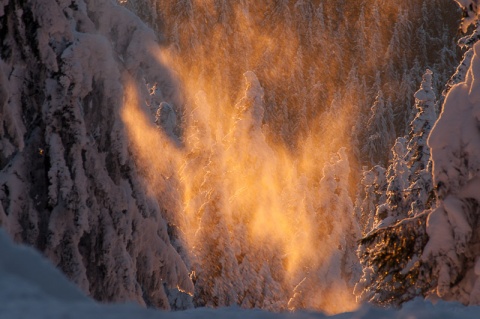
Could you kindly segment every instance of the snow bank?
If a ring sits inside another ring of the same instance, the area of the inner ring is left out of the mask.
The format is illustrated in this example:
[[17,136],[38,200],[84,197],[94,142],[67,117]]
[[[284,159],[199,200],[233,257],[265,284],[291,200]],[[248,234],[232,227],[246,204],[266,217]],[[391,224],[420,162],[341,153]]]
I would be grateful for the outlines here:
[[168,319],[213,318],[249,318],[266,319],[275,318],[296,319],[319,318],[348,319],[381,319],[385,318],[434,319],[445,319],[456,318],[461,319],[478,318],[480,307],[465,307],[459,304],[442,302],[435,305],[420,299],[405,304],[403,308],[399,310],[375,308],[367,305],[352,313],[344,313],[329,317],[324,314],[304,311],[294,312],[274,313],[256,309],[247,310],[236,307],[218,309],[200,308],[176,312],[167,312],[143,308],[137,305],[130,304],[116,305],[101,305],[87,298],[40,254],[29,247],[14,245],[4,232],[0,229],[0,254],[2,258],[0,262],[0,319],[21,319],[26,318],[47,319],[82,319],[86,318],[97,319],[113,318],[117,319],[138,318],[164,318]]
[[52,299],[64,302],[91,302],[79,289],[79,288],[64,277],[59,270],[53,267],[49,261],[48,261],[36,251],[30,248],[13,244],[9,237],[0,228],[0,254],[2,257],[0,260],[0,304],[4,304],[5,301],[30,300],[38,301]]

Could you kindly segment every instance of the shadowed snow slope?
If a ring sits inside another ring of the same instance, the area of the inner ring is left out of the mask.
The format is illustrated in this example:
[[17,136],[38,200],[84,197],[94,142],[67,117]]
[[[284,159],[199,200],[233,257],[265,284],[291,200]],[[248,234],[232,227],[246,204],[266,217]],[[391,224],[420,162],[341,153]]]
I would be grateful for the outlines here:
[[[36,251],[30,248],[13,244],[4,231],[0,231],[0,254],[2,257],[0,260],[0,303],[4,306],[34,303],[42,303],[48,301],[55,300],[59,302],[70,303],[78,302],[87,303],[92,303],[79,289],[79,288],[65,278],[64,275]],[[3,311],[0,311],[0,317],[3,318]]]

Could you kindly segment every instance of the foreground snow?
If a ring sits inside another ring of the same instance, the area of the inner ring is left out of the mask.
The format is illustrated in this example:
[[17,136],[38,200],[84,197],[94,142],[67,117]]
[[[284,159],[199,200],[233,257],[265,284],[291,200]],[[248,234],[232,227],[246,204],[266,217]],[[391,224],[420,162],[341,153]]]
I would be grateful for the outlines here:
[[346,313],[329,317],[320,313],[306,312],[284,313],[273,313],[260,310],[246,310],[234,307],[221,309],[202,308],[179,312],[166,312],[150,309],[146,309],[134,304],[116,305],[103,305],[95,302],[83,295],[78,288],[69,282],[65,277],[37,252],[30,248],[13,244],[9,238],[0,230],[0,297],[0,319],[30,318],[44,319],[107,318],[169,318],[173,319],[194,318],[318,318],[354,319],[406,318],[410,319],[431,318],[478,318],[480,311],[480,307],[466,307],[452,303],[439,303],[435,305],[419,300],[406,304],[401,310],[379,309],[368,306],[363,307],[355,313]]
[[292,319],[321,318],[354,319],[406,318],[410,319],[431,318],[441,319],[446,318],[478,318],[479,307],[462,307],[451,304],[445,304],[434,306],[421,302],[408,305],[403,309],[399,311],[365,308],[353,313],[347,313],[328,317],[319,313],[298,312],[292,313],[274,313],[258,310],[245,310],[238,308],[232,308],[216,309],[206,308],[177,312],[166,312],[144,309],[137,306],[121,305],[113,305],[107,306],[94,303],[69,303],[30,301],[25,300],[0,306],[0,317],[5,319],[18,318],[46,318],[50,319],[99,318],[113,318],[117,319],[128,318],[169,318],[173,319],[194,318],[227,318],[231,319],[240,318],[258,318],[262,319],[273,318],[287,318]]

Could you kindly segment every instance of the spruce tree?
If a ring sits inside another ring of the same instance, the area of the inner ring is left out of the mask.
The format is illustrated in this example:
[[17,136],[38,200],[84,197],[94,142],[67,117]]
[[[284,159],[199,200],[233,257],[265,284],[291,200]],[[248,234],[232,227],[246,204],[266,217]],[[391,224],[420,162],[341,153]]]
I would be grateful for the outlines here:
[[[350,166],[345,148],[341,148],[338,153],[333,155],[330,163],[324,167],[324,173],[319,186],[319,194],[326,194],[320,205],[317,215],[315,228],[319,230],[314,239],[320,249],[318,259],[305,267],[304,279],[295,287],[293,296],[288,305],[290,309],[307,308],[315,309],[316,308],[333,310],[340,306],[340,301],[335,299],[335,296],[342,295],[342,302],[353,302],[351,291],[360,274],[360,270],[355,252],[356,248],[356,241],[360,236],[360,228],[348,190],[348,177],[350,173]],[[321,255],[330,256],[326,261]]]
[[389,149],[395,137],[395,133],[393,121],[393,114],[391,108],[391,104],[385,102],[381,89],[377,94],[376,99],[370,111],[370,116],[367,123],[367,128],[366,141],[362,150],[368,156],[369,164],[386,164],[388,159],[385,155],[384,149]]
[[386,177],[386,169],[376,164],[371,170],[362,169],[363,170],[360,188],[361,188],[360,195],[361,197],[357,199],[355,208],[360,219],[360,224],[362,228],[362,235],[369,233],[373,228],[375,222],[376,212],[376,207],[385,204],[386,200],[386,191],[388,184]]
[[[478,57],[479,47],[478,38],[472,42],[473,55],[464,81],[452,86],[446,96],[442,112],[432,131],[428,141],[432,153],[434,185],[436,189],[437,203],[436,208],[429,214],[427,230],[429,237],[423,256],[423,261],[431,267],[432,274],[436,280],[432,296],[450,300],[455,300],[470,305],[480,305],[480,281],[478,277],[479,261],[478,245],[479,239],[477,232],[479,225],[478,214],[480,201],[478,180],[479,176],[480,135],[478,131],[478,105],[480,93],[478,75],[480,61]],[[474,40],[478,31],[478,1],[466,1],[458,1],[464,11],[463,31],[466,31],[469,25],[476,25],[470,38]]]
[[239,298],[239,293],[243,291],[243,285],[240,279],[240,273],[232,246],[231,232],[225,219],[225,211],[226,207],[222,193],[216,188],[219,176],[214,176],[217,174],[207,173],[204,180],[205,186],[209,185],[213,185],[214,189],[207,189],[207,201],[203,204],[198,213],[201,218],[199,228],[195,234],[194,259],[193,269],[195,276],[194,281],[195,287],[194,300],[195,306],[222,307],[229,306],[238,304]]
[[408,208],[410,209],[409,215],[415,215],[422,212],[432,206],[434,198],[432,176],[432,168],[430,160],[430,149],[427,144],[427,139],[436,120],[435,106],[436,100],[432,85],[432,72],[428,69],[423,77],[421,87],[415,94],[415,100],[416,116],[410,124],[411,129],[409,134],[408,151],[406,158],[410,168],[410,185],[407,191]]
[[390,217],[390,221],[387,223],[392,223],[407,216],[408,210],[404,192],[407,187],[411,173],[405,160],[406,150],[406,138],[401,137],[397,138],[396,142],[392,149],[393,157],[392,162],[387,172],[388,185],[387,188],[387,199],[386,203],[388,206],[388,212],[386,217]]
[[355,290],[361,299],[380,304],[391,304],[398,305],[413,298],[418,295],[426,295],[432,288],[430,273],[431,268],[428,263],[423,262],[422,253],[428,240],[426,225],[429,209],[434,204],[433,197],[433,186],[431,179],[430,151],[426,144],[426,140],[435,120],[435,97],[432,87],[432,72],[427,69],[420,89],[415,93],[416,105],[416,114],[410,125],[411,129],[408,142],[404,137],[398,138],[392,150],[393,157],[387,173],[388,185],[386,191],[386,203],[379,203],[375,215],[376,223],[371,231],[362,238],[360,247],[358,251],[361,262],[364,267],[364,273]]

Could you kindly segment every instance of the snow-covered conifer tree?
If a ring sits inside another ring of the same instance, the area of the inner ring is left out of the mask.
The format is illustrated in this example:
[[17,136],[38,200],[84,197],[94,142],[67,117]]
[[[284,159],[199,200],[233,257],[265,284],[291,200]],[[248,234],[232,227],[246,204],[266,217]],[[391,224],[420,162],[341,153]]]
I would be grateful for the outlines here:
[[433,189],[431,179],[430,153],[425,141],[435,119],[435,96],[432,89],[432,72],[427,69],[420,89],[415,93],[416,105],[416,115],[410,124],[411,128],[408,143],[404,137],[398,138],[396,144],[392,149],[393,159],[388,171],[387,201],[377,207],[376,216],[376,225],[361,241],[359,256],[364,268],[363,276],[356,288],[356,292],[362,299],[381,304],[399,304],[418,295],[426,295],[431,288],[428,264],[422,262],[422,250],[428,238],[426,230],[426,220],[428,213],[424,211],[433,205],[432,195]]
[[359,300],[382,305],[399,305],[420,295],[425,295],[430,291],[433,284],[428,265],[422,262],[422,253],[428,238],[426,231],[426,219],[428,214],[424,213],[414,218],[403,219],[396,224],[388,227],[382,227],[375,229],[362,238],[358,252],[363,268],[363,274],[353,290]]
[[[193,286],[184,263],[171,243],[162,204],[145,189],[145,183],[129,146],[125,122],[121,119],[121,111],[127,104],[148,118],[149,110],[143,102],[148,98],[144,83],[160,83],[162,99],[173,102],[177,97],[170,74],[151,53],[157,41],[153,32],[128,10],[110,1],[58,1],[35,0],[26,2],[13,1],[1,2],[2,10],[8,2],[8,10],[2,11],[1,89],[0,144],[0,224],[15,240],[25,242],[39,249],[87,294],[101,301],[129,301],[170,310],[168,287],[193,293]],[[134,98],[128,91],[136,91],[138,99]]]
[[[410,173],[409,169],[405,160],[406,150],[406,138],[401,137],[397,138],[396,142],[392,149],[393,155],[392,162],[388,169],[387,174],[388,183],[386,195],[388,196],[384,208],[381,204],[377,210],[376,218],[378,223],[381,223],[382,227],[387,226],[406,216],[408,209],[406,203],[404,191],[408,186],[408,184]],[[383,214],[383,217],[378,215]],[[380,227],[378,225],[374,227]]]
[[[328,194],[322,201],[317,216],[317,223],[316,227],[319,231],[315,240],[324,244],[318,246],[320,256],[317,261],[307,267],[304,280],[295,288],[293,297],[289,302],[289,308],[323,308],[328,307],[333,310],[341,300],[332,299],[340,293],[345,302],[352,299],[351,291],[360,274],[358,260],[355,253],[356,247],[356,242],[360,236],[360,227],[354,211],[353,203],[348,192],[348,177],[350,169],[346,151],[343,147],[332,157],[331,162],[324,167],[324,175],[320,182],[319,189],[320,194]],[[321,255],[332,256],[326,260],[322,260]],[[333,245],[325,245],[326,241]],[[334,290],[337,294],[331,294]]]
[[[194,302],[196,306],[221,307],[229,306],[238,304],[239,300],[239,293],[243,291],[243,287],[237,262],[234,252],[232,248],[230,231],[225,218],[225,196],[217,189],[208,190],[207,201],[203,204],[198,213],[201,218],[199,228],[195,235],[194,255],[199,256],[195,260],[193,267],[195,275],[195,287]],[[210,185],[216,186],[217,181],[211,180],[219,178],[214,174],[208,172],[205,181],[205,186]],[[210,172],[214,172],[213,168]]]
[[427,139],[436,119],[435,107],[436,101],[432,86],[432,72],[428,69],[423,77],[421,87],[415,94],[415,101],[416,115],[410,124],[411,129],[409,134],[408,151],[406,158],[410,168],[410,184],[406,198],[408,203],[407,205],[410,210],[409,214],[414,215],[422,212],[432,206],[434,198],[430,158],[430,149],[427,144]]
[[[480,200],[478,182],[480,166],[480,135],[478,131],[478,105],[480,94],[480,83],[477,76],[480,72],[480,43],[476,41],[472,46],[473,56],[464,82],[452,86],[445,99],[442,112],[429,137],[428,144],[431,148],[434,183],[436,188],[437,206],[428,216],[427,232],[430,237],[423,253],[423,260],[431,266],[433,275],[436,279],[435,289],[432,295],[449,300],[456,300],[466,304],[480,304],[479,255],[477,247],[480,240],[476,234],[479,226],[478,215]],[[478,1],[457,1],[462,5],[465,15],[463,30],[465,31],[469,24],[478,24]]]
[[386,169],[376,164],[372,169],[363,171],[363,177],[361,181],[361,188],[360,193],[361,198],[357,198],[355,208],[360,218],[360,223],[363,235],[369,232],[373,227],[376,214],[376,207],[385,204],[386,200],[386,191],[388,184],[386,177]]
[[427,164],[430,159],[430,151],[427,145],[427,138],[436,120],[435,107],[436,100],[432,85],[432,77],[433,73],[429,70],[427,70],[423,77],[420,90],[415,93],[415,100],[416,116],[410,124],[410,130],[409,135],[407,160],[412,174],[414,174],[421,170],[426,168]]
[[410,197],[414,193],[409,191],[409,178],[411,173],[405,159],[407,150],[405,146],[406,138],[400,137],[392,149],[393,158],[388,170],[388,185],[386,191],[386,201],[378,206],[375,213],[375,225],[361,240],[358,254],[363,267],[363,274],[360,280],[356,285],[355,292],[360,300],[381,304],[391,304],[398,305],[419,295],[425,294],[431,288],[428,275],[428,267],[421,262],[422,250],[428,238],[425,227],[427,213],[420,214],[414,218],[407,218],[409,211],[409,204],[413,201]]
[[381,164],[386,163],[388,158],[385,153],[385,149],[389,149],[389,146],[392,144],[395,137],[395,132],[393,124],[393,114],[392,109],[388,107],[390,105],[384,101],[382,90],[377,93],[376,99],[371,109],[367,125],[367,132],[366,137],[367,139],[362,150],[364,154],[368,159],[370,164]]
[[[263,248],[257,243],[250,243],[251,239],[247,225],[248,217],[255,212],[243,211],[248,207],[234,202],[233,207],[232,218],[235,220],[233,233],[236,234],[235,239],[244,241],[233,243],[236,248],[240,271],[245,281],[240,294],[241,305],[247,307],[260,307],[272,310],[286,309],[286,297],[285,284],[277,274],[285,272],[281,262],[281,256],[267,246]],[[239,169],[238,165],[234,165],[238,171],[233,172],[248,180],[256,179],[259,171],[268,176],[275,174],[273,170],[276,163],[275,154],[266,141],[262,129],[265,111],[264,100],[264,90],[255,73],[247,70],[244,74],[246,88],[243,97],[234,105],[239,114],[233,131],[234,145],[229,151],[235,152],[228,157],[241,163],[250,163],[249,167]],[[251,151],[244,154],[245,148]]]
[[460,28],[463,30],[464,34],[471,25],[475,26],[474,32],[461,38],[458,43],[461,48],[467,49],[463,56],[461,63],[457,66],[456,71],[451,77],[447,84],[444,94],[448,93],[449,89],[454,85],[465,81],[467,72],[469,70],[474,53],[473,46],[480,38],[480,29],[477,22],[477,17],[479,8],[477,0],[454,0],[459,4],[463,11],[463,16]]
[[[433,162],[433,175],[437,200],[436,205],[432,204],[431,196],[427,195],[431,191],[429,154],[425,139],[433,121],[435,96],[433,92],[431,82],[432,74],[428,70],[423,78],[421,89],[415,93],[417,114],[411,125],[411,137],[408,157],[410,161],[412,174],[408,197],[412,202],[410,214],[414,217],[404,219],[389,227],[376,229],[362,239],[359,252],[364,269],[364,274],[356,290],[363,299],[382,304],[400,304],[419,295],[459,301],[465,304],[480,304],[480,281],[478,277],[478,253],[476,249],[479,240],[474,234],[479,225],[476,216],[479,206],[478,181],[480,138],[478,131],[477,107],[480,91],[475,75],[480,68],[477,52],[479,48],[478,43],[472,42],[471,63],[462,62],[467,71],[463,82],[461,74],[456,80],[460,83],[452,85],[447,94],[441,115],[432,130],[428,140]],[[464,31],[469,24],[478,23],[477,1],[457,1],[465,7]],[[434,210],[428,210],[432,206]]]
[[174,131],[177,126],[176,114],[173,108],[167,102],[162,102],[158,107],[155,116],[155,124],[160,128],[164,130],[165,134],[171,138],[176,139],[176,135],[175,135]]

